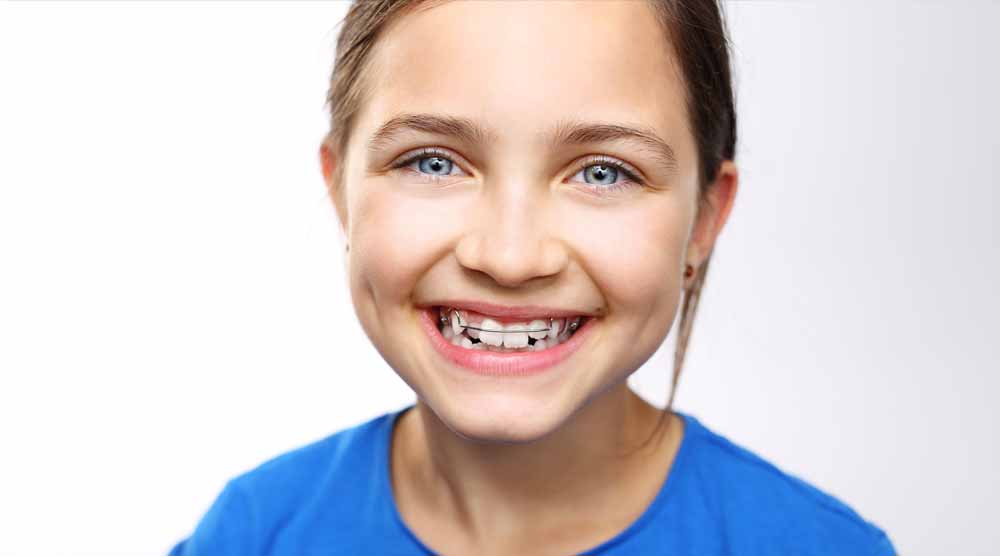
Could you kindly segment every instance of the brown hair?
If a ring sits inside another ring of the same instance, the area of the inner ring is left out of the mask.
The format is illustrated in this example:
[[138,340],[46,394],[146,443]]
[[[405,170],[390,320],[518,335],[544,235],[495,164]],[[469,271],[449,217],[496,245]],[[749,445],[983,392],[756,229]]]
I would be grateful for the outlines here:
[[[729,44],[722,9],[717,0],[648,0],[675,50],[686,82],[686,103],[699,157],[699,211],[704,206],[708,189],[714,181],[721,162],[735,159],[736,118],[730,67]],[[406,11],[420,4],[437,3],[433,0],[361,0],[353,3],[343,21],[336,45],[336,55],[327,98],[331,113],[331,129],[325,141],[340,160],[344,159],[354,119],[367,95],[368,80],[360,78],[380,33]],[[671,386],[667,404],[661,416],[659,429],[672,409],[677,383],[682,369],[699,300],[711,259],[711,252],[696,269],[692,283],[685,291],[677,337]],[[338,164],[335,185],[341,182],[343,164]]]

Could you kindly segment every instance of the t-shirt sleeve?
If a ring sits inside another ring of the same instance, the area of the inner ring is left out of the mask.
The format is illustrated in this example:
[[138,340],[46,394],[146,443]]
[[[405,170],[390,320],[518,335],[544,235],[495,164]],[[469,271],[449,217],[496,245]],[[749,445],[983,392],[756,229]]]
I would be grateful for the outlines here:
[[254,513],[249,498],[239,484],[230,480],[198,524],[193,534],[188,538],[180,542],[169,552],[169,556],[251,556],[257,553],[254,541],[256,537]]

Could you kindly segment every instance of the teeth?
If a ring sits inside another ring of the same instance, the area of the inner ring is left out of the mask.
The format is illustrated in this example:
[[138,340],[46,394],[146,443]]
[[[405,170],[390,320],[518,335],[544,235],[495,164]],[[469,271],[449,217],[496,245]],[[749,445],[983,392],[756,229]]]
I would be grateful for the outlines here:
[[555,339],[563,325],[565,319],[553,319],[551,328],[549,330],[547,335],[549,339]]
[[491,330],[504,330],[504,327],[498,322],[487,318],[482,321],[480,327],[484,329],[480,333],[479,337],[480,341],[490,346],[494,346],[498,347],[503,345],[503,338],[504,334],[501,332],[494,332]]
[[[506,326],[495,320],[484,317],[481,323],[475,323],[475,319],[482,315],[475,316],[471,319],[463,318],[464,313],[460,316],[458,310],[443,308],[441,312],[445,322],[441,328],[442,336],[454,345],[468,349],[504,352],[521,351],[538,351],[553,347],[567,340],[572,333],[578,328],[581,321],[580,317],[565,319],[551,319],[551,327],[548,319],[535,319],[528,323],[514,323]],[[468,324],[484,330],[465,328],[459,324],[468,320]],[[529,338],[534,338],[535,344],[529,344]],[[547,330],[528,332],[528,330],[547,329]],[[478,343],[473,343],[471,339],[479,339]]]
[[512,348],[523,348],[528,346],[529,333],[523,331],[528,330],[528,326],[521,324],[511,324],[503,329],[507,332],[501,336],[503,336],[503,343],[505,347]]
[[[528,329],[532,330],[548,329],[548,323],[543,320],[534,320],[528,325]],[[540,340],[546,338],[548,333],[546,330],[542,330],[541,332],[528,332],[528,336],[537,340]]]

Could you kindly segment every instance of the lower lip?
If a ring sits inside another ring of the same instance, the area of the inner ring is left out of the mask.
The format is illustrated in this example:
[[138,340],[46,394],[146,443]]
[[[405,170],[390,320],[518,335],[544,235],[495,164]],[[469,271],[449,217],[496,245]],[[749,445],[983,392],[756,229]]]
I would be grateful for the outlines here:
[[583,326],[565,341],[556,346],[539,351],[511,352],[497,352],[486,350],[473,350],[454,345],[442,335],[438,329],[434,315],[436,308],[420,311],[420,324],[427,334],[436,351],[446,359],[467,370],[478,374],[496,376],[517,376],[534,375],[547,371],[566,359],[579,348],[589,335],[596,318],[592,317],[586,319]]

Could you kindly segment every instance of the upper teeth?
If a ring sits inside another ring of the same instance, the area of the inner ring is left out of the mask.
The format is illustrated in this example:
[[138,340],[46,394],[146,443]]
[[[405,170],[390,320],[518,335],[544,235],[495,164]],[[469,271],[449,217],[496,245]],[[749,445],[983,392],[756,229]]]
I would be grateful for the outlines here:
[[490,318],[482,318],[481,322],[475,322],[478,316],[469,312],[450,309],[442,309],[449,312],[445,321],[450,327],[451,336],[457,337],[464,331],[467,336],[478,339],[484,344],[492,346],[514,348],[523,348],[529,345],[529,338],[534,338],[537,344],[541,342],[550,347],[562,342],[569,336],[569,332],[579,327],[580,317],[570,318],[535,319],[529,322],[503,324]]

